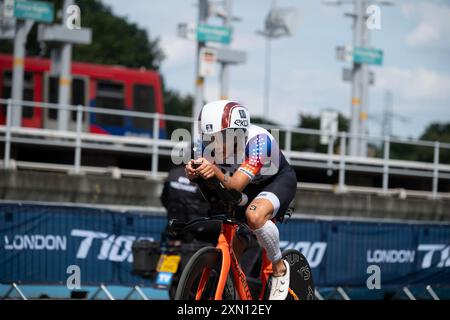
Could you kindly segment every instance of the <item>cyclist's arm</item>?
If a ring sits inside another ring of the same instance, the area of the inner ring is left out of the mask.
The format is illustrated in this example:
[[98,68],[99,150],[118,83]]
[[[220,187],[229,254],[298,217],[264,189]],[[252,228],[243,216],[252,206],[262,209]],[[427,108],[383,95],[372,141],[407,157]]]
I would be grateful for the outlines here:
[[[192,169],[192,166],[186,167],[187,171],[192,171],[192,176],[197,177],[200,175],[203,179],[209,179],[215,177],[228,189],[233,189],[238,191],[242,191],[248,184],[252,180],[249,176],[242,172],[238,171],[231,177],[223,173],[219,167],[214,164],[203,158],[201,158],[194,161],[202,164],[196,169]],[[195,175],[195,171],[198,175]]]
[[225,187],[227,189],[233,189],[242,192],[245,188],[250,182],[251,180],[249,176],[244,173],[240,171],[236,171],[236,173],[231,177],[227,175],[224,174],[218,167],[214,165],[215,169],[214,168],[215,175],[218,179]]
[[241,164],[238,170],[234,173],[232,177],[225,175],[218,166],[215,165],[202,158],[197,160],[201,165],[196,171],[205,179],[209,179],[215,176],[218,178],[227,189],[233,189],[241,192],[255,177],[260,171],[266,162],[270,160],[269,155],[271,151],[271,140],[267,135],[263,134],[252,138],[246,146],[246,155],[244,163]]

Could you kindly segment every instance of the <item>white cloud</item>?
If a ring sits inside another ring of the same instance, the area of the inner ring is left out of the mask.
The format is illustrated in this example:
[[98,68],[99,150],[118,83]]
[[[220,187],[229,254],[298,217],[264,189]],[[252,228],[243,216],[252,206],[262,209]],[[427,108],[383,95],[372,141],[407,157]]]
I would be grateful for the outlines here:
[[377,73],[377,87],[395,92],[399,96],[404,99],[414,102],[422,102],[428,104],[435,102],[444,102],[450,98],[450,76],[442,74],[423,68],[405,69],[394,67],[386,67],[378,72]]
[[174,36],[165,35],[164,37],[161,37],[161,46],[167,58],[163,62],[163,68],[172,68],[178,65],[183,65],[190,62],[195,61],[195,42],[193,41],[178,38]]
[[439,37],[439,32],[436,27],[426,22],[421,22],[414,30],[414,31],[407,35],[406,41],[408,45],[413,46],[418,46],[429,45],[438,40],[440,36]]
[[433,3],[426,1],[428,2],[411,3],[403,4],[401,7],[402,13],[408,18],[415,20],[416,24],[414,28],[406,37],[407,44],[411,46],[427,46],[448,47],[450,44],[448,40],[450,37],[450,6],[443,4]]
[[234,49],[249,51],[254,50],[263,50],[264,48],[264,40],[262,37],[257,35],[257,34],[240,33],[235,36],[235,38],[233,44]]

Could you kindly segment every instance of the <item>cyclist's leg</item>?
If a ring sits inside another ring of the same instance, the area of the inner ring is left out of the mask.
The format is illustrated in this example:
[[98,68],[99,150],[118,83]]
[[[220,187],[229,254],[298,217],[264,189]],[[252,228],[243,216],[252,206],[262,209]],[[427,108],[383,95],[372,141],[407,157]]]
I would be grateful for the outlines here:
[[265,197],[263,192],[262,197],[258,196],[251,202],[246,211],[247,222],[249,226],[253,231],[257,238],[259,243],[266,251],[268,258],[272,261],[273,267],[274,275],[281,275],[285,273],[286,269],[285,265],[281,260],[281,251],[279,245],[279,234],[278,229],[276,226],[271,220],[279,207],[276,203],[277,200],[273,199],[272,201]]
[[269,299],[279,299],[283,300],[286,298],[289,285],[290,272],[288,263],[281,259],[281,251],[279,247],[279,232],[277,227],[272,221],[278,214],[283,215],[294,197],[296,192],[297,181],[295,173],[292,169],[288,169],[279,175],[256,196],[247,208],[246,215],[248,224],[253,230],[261,246],[266,250],[267,256],[272,262],[273,274],[271,281],[272,284]]

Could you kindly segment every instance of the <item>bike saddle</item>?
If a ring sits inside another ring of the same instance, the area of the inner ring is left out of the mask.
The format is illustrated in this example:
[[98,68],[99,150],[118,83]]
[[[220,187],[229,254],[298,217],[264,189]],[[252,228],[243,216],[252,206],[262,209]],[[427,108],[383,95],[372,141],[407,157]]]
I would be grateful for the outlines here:
[[194,238],[198,240],[204,240],[217,239],[218,236],[221,230],[221,222],[204,218],[198,218],[188,222],[184,222],[173,219],[169,221],[169,231],[171,235],[175,236],[179,233],[184,232],[188,232],[194,235]]
[[186,225],[184,230],[190,232],[196,233],[203,232],[213,229],[217,229],[218,226],[220,232],[220,221],[211,220],[207,220],[203,218],[198,218],[200,219],[195,219],[191,221]]

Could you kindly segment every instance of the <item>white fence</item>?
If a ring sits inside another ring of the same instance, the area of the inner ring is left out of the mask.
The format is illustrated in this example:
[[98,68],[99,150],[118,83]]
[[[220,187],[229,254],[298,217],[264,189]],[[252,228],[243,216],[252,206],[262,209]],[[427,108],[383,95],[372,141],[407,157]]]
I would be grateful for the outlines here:
[[[6,124],[0,126],[0,141],[4,141],[4,159],[0,162],[0,166],[6,169],[17,167],[22,168],[63,171],[76,174],[85,173],[104,173],[111,172],[111,168],[82,166],[81,162],[83,150],[103,150],[125,152],[131,154],[146,154],[151,156],[151,171],[119,169],[120,174],[126,176],[160,178],[162,174],[158,172],[159,156],[164,155],[170,155],[173,147],[180,142],[160,137],[160,121],[182,123],[192,128],[196,124],[193,118],[153,113],[137,112],[113,109],[53,104],[40,102],[22,102],[0,99],[0,104],[6,105]],[[293,149],[293,135],[300,135],[319,140],[323,132],[314,129],[263,126],[271,130],[279,130],[280,134],[284,134],[284,141],[279,141],[284,153],[292,166],[297,166],[326,169],[329,173],[339,171],[338,189],[342,191],[347,190],[345,178],[346,171],[352,171],[382,174],[382,193],[389,194],[389,175],[399,175],[432,179],[432,187],[429,193],[434,199],[439,197],[438,183],[440,179],[450,179],[450,164],[440,162],[440,153],[444,150],[450,153],[450,144],[445,143],[371,136],[364,137],[370,141],[374,141],[383,145],[383,157],[353,157],[346,154],[347,146],[350,135],[342,131],[336,136],[330,136],[326,154],[322,153]],[[76,123],[73,131],[61,131],[50,129],[15,127],[11,126],[11,111],[13,107],[52,109],[65,109],[76,112]],[[132,117],[152,120],[152,137],[147,138],[143,137],[103,135],[90,133],[85,130],[90,114],[105,114],[115,116]],[[55,146],[75,149],[72,166],[55,163],[17,162],[11,159],[11,148],[12,144],[25,144],[47,146]],[[391,158],[391,147],[393,143],[433,149],[433,162],[409,161]]]

